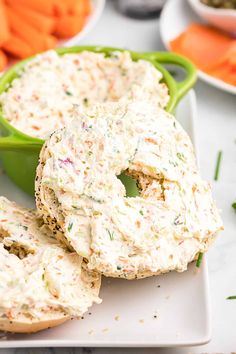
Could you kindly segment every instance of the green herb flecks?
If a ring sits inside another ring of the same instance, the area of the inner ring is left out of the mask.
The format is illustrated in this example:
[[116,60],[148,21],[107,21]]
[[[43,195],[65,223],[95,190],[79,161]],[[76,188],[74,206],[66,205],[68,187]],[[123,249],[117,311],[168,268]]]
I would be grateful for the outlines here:
[[69,223],[68,228],[68,232],[70,232],[72,230],[73,224],[74,223]]
[[232,205],[232,207],[235,211],[236,213],[236,203],[235,201]]
[[114,238],[114,232],[111,232],[108,228],[107,231],[109,235],[111,242]]
[[196,267],[200,268],[202,261],[203,257],[203,253],[199,253],[198,258],[196,262]]
[[169,164],[174,165],[172,166],[177,167],[178,165],[178,163],[174,161],[169,160]]
[[73,95],[70,91],[66,90],[65,93],[65,94],[69,96],[73,96]]
[[176,154],[179,159],[184,162],[186,162],[186,159],[183,153],[179,152],[176,153],[178,154]]
[[214,180],[217,181],[219,177],[219,173],[222,159],[222,151],[219,151],[218,153],[216,165],[214,177]]
[[143,216],[144,215],[142,210],[139,210],[139,213]]
[[230,296],[225,299],[229,300],[235,300],[236,299],[236,295],[232,295],[234,296]]
[[82,208],[75,205],[72,205],[72,208],[76,210],[80,210]]
[[86,96],[83,100],[84,105],[86,105],[87,106],[89,101],[87,97]]

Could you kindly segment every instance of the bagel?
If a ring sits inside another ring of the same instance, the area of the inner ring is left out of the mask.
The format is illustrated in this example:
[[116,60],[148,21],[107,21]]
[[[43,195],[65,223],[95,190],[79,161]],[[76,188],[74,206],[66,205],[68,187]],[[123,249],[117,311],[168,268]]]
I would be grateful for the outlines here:
[[53,49],[37,56],[25,64],[20,76],[14,80],[8,90],[0,95],[0,102],[4,115],[13,126],[26,134],[43,139],[49,137],[52,132],[64,126],[70,118],[74,105],[92,105],[96,102],[126,100],[140,95],[155,100],[156,104],[165,107],[169,100],[167,84],[161,83],[162,75],[149,61],[142,60],[133,61],[129,53],[116,51],[109,58],[102,53],[95,53],[87,51],[79,53],[59,55]]
[[[194,260],[200,252],[205,252],[217,232],[222,229],[222,221],[212,197],[210,185],[201,179],[196,163],[193,146],[187,134],[175,118],[151,102],[139,100],[135,102],[98,104],[92,108],[78,112],[78,116],[65,128],[53,133],[42,149],[36,179],[36,204],[39,212],[51,229],[56,233],[63,231],[65,239],[77,253],[87,259],[89,268],[108,276],[130,279],[147,277],[175,270],[180,272],[186,270],[188,263]],[[135,179],[139,188],[139,196],[126,198],[126,189],[118,177],[123,172]]]
[[15,332],[34,332],[58,325],[72,318],[80,318],[92,304],[101,302],[98,296],[100,287],[101,278],[99,274],[88,270],[82,258],[75,253],[70,252],[55,239],[53,234],[36,215],[36,211],[21,207],[3,197],[0,197],[0,330]]

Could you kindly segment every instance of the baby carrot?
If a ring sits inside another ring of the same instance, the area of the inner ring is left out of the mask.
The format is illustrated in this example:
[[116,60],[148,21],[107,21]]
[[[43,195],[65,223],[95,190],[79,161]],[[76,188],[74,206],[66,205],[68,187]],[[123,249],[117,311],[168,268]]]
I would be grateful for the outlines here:
[[1,49],[0,51],[0,71],[3,71],[5,69],[7,62],[7,58],[3,51]]
[[84,23],[84,18],[79,16],[73,15],[66,15],[68,16],[64,16],[57,19],[56,25],[56,29],[55,33],[58,37],[63,38],[67,38],[73,36],[79,32],[80,32],[83,27]]
[[12,33],[10,36],[10,38],[4,43],[2,47],[4,50],[12,55],[21,59],[25,58],[32,55],[34,53],[31,47],[23,40]]
[[36,11],[20,5],[12,5],[8,6],[17,14],[18,14],[20,18],[37,30],[43,33],[49,34],[53,33],[55,26],[55,21],[54,17],[47,16]]
[[24,41],[30,46],[34,53],[35,53],[49,49],[55,47],[56,43],[56,38],[50,35],[46,35],[42,33],[41,33],[33,27],[27,23],[17,14],[9,7],[6,7],[7,14],[11,31]]
[[10,35],[8,22],[7,18],[4,4],[2,0],[0,0],[0,45],[6,41],[9,37]]
[[[55,5],[55,3],[57,0],[6,0],[7,4],[12,5],[16,5],[23,6],[43,14],[45,15],[52,16],[54,15]],[[59,2],[62,0],[58,0],[58,2]]]

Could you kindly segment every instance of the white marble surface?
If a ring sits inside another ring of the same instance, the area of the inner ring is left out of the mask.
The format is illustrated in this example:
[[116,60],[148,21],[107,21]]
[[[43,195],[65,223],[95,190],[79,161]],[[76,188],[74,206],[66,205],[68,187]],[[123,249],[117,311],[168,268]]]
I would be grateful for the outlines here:
[[[225,93],[199,82],[196,86],[199,116],[198,129],[199,139],[200,163],[203,176],[212,182],[214,173],[217,154],[219,150],[223,150],[223,159],[221,167],[219,181],[214,182],[214,192],[216,200],[223,211],[223,217],[225,225],[225,229],[209,252],[208,258],[209,262],[211,295],[212,299],[212,320],[213,326],[212,341],[208,344],[200,347],[190,348],[154,349],[91,349],[87,348],[35,349],[0,349],[0,354],[90,354],[118,354],[122,353],[129,354],[150,354],[159,353],[163,354],[218,353],[228,353],[236,351],[236,301],[227,301],[226,297],[230,295],[236,295],[236,215],[230,206],[236,198],[236,97]],[[145,51],[158,50],[163,49],[159,35],[157,20],[141,21],[127,19],[114,11],[114,0],[107,4],[103,17],[95,29],[82,43],[87,44],[101,44]]]

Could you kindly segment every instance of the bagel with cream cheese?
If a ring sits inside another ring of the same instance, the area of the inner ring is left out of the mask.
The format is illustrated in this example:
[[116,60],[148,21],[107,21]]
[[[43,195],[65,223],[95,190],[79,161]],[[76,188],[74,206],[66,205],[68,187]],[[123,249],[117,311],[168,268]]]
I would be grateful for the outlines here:
[[[65,128],[55,132],[45,144],[41,152],[36,181],[36,202],[38,211],[55,234],[59,234],[63,231],[65,240],[80,255],[87,259],[89,268],[108,276],[130,279],[146,277],[174,270],[183,271],[187,269],[187,264],[197,258],[200,252],[205,252],[218,231],[222,229],[222,222],[211,194],[211,188],[207,182],[203,181],[199,173],[192,144],[187,134],[175,118],[151,102],[140,99],[138,102],[99,104],[82,112]],[[139,189],[139,196],[127,198],[125,188],[118,176],[123,172],[135,179]]]
[[99,274],[88,270],[83,258],[74,252],[69,252],[55,239],[53,234],[36,215],[36,211],[21,207],[3,197],[0,197],[0,330],[14,332],[34,332],[58,325],[72,318],[80,318],[94,302],[100,304],[99,293],[101,279]]

